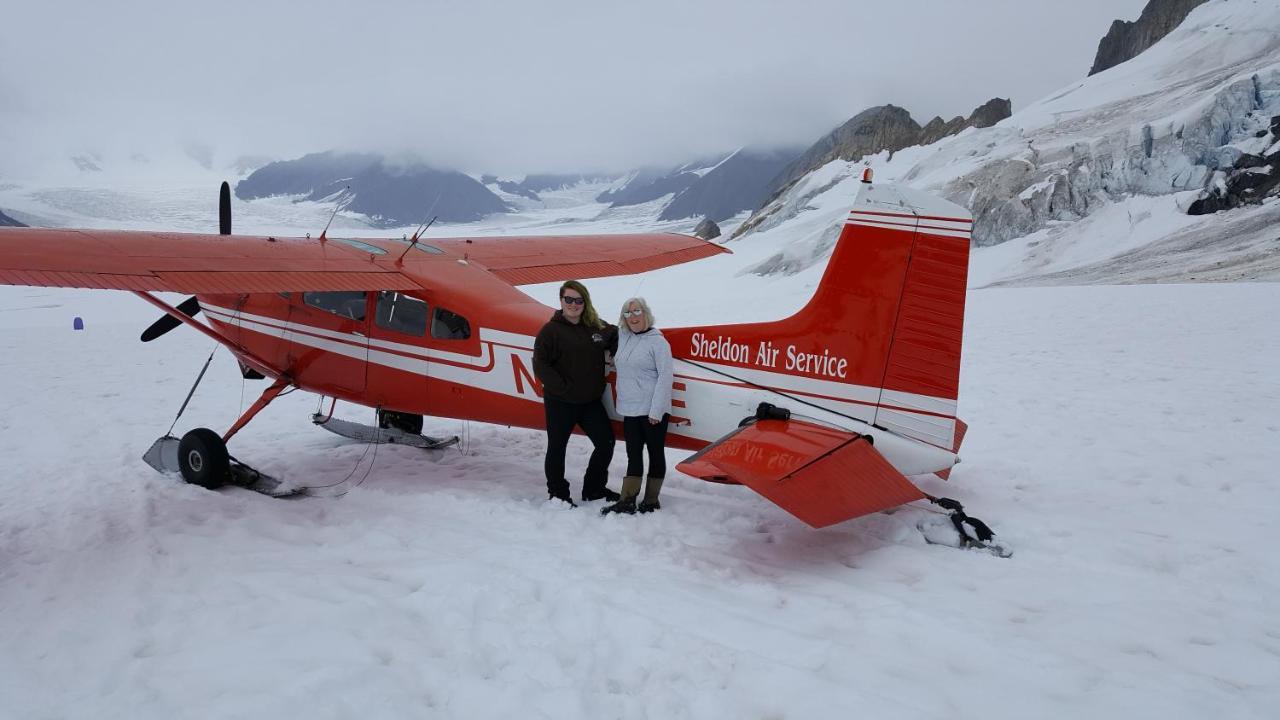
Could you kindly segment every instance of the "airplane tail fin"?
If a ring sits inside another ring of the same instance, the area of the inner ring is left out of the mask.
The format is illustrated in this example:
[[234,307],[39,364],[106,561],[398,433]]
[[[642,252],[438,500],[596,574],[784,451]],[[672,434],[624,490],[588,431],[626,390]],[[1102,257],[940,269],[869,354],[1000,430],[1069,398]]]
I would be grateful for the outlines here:
[[664,330],[677,357],[758,377],[767,385],[788,388],[867,423],[947,450],[953,449],[972,218],[965,209],[925,193],[901,187],[863,184],[812,299],[799,312],[781,321]]
[[[846,435],[873,437],[876,447],[842,450],[841,467],[850,463],[868,469],[860,483],[876,483],[875,493],[909,483],[903,476],[947,471],[955,462],[961,426],[956,417],[972,216],[961,207],[913,189],[864,183],[848,216],[814,296],[799,312],[781,321],[664,330],[677,357],[696,363],[703,371],[727,374],[796,399],[790,410],[822,417],[803,405],[815,406],[863,422]],[[793,420],[769,429],[768,437],[733,432],[741,456],[767,457],[759,450],[790,452],[820,467],[838,467],[813,445],[813,429]],[[794,513],[798,501],[784,494],[776,497],[762,491],[760,471],[734,462],[696,463],[696,455],[679,468],[690,475],[750,485]],[[836,503],[838,481],[810,481],[812,494],[840,506],[849,518],[904,495],[896,490],[871,503]],[[802,475],[813,479],[817,470],[809,468]]]

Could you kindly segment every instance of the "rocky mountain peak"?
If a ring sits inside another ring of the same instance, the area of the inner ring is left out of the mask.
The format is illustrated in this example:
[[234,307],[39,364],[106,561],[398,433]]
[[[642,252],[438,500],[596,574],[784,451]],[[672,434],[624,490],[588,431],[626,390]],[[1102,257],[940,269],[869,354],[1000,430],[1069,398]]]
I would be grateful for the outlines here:
[[1150,0],[1136,21],[1115,20],[1107,33],[1101,40],[1089,75],[1096,74],[1133,58],[1153,45],[1179,25],[1192,10],[1208,0]]
[[885,151],[892,153],[911,146],[931,144],[970,127],[983,128],[991,126],[1011,115],[1011,101],[1003,98],[994,98],[978,106],[967,118],[957,116],[948,121],[936,116],[922,128],[906,109],[891,104],[873,107],[859,113],[821,139],[779,173],[771,183],[766,202],[733,233],[737,237],[752,230],[778,209],[770,204],[797,181],[823,165],[836,160],[854,161]]
[[968,126],[978,128],[990,127],[1011,116],[1012,112],[1011,100],[1003,98],[993,98],[975,109],[968,118]]
[[294,160],[274,162],[257,169],[235,186],[235,195],[243,200],[286,195],[317,202],[331,202],[340,197],[345,197],[344,209],[350,212],[364,214],[375,226],[388,227],[417,224],[428,211],[444,222],[472,222],[489,214],[511,211],[509,205],[476,180],[456,171],[437,169],[418,162],[394,162],[375,154],[329,152],[310,154]]
[[944,121],[940,116],[936,116],[923,127],[917,144],[927,145],[971,127],[982,128],[989,127],[1012,115],[1011,100],[1002,98],[993,98],[977,108],[966,118],[957,116],[949,121]]
[[893,152],[917,144],[922,129],[906,109],[890,104],[870,108],[859,113],[821,139],[780,173],[774,184],[775,193],[817,168],[837,159],[855,160],[887,150]]
[[693,232],[694,235],[705,240],[711,240],[720,236],[721,231],[718,225],[709,218],[704,218],[695,228]]

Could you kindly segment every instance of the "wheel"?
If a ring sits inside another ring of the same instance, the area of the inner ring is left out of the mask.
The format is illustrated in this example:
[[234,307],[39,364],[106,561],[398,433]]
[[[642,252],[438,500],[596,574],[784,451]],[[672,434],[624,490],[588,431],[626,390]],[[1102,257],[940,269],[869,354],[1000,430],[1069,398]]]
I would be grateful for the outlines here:
[[179,443],[178,456],[180,471],[184,479],[189,483],[212,489],[223,485],[229,477],[230,463],[229,455],[222,439],[216,432],[206,428],[196,428],[185,434]]
[[423,416],[414,414],[393,411],[377,410],[378,427],[383,428],[394,428],[412,434],[421,434],[423,426]]

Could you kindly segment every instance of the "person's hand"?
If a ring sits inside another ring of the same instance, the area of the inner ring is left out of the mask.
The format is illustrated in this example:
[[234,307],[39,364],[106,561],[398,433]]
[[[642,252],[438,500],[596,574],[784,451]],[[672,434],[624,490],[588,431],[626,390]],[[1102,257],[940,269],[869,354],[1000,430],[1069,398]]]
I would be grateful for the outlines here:
[[660,423],[661,421],[660,419],[656,419],[652,417],[648,418],[650,424],[652,425],[656,425]]

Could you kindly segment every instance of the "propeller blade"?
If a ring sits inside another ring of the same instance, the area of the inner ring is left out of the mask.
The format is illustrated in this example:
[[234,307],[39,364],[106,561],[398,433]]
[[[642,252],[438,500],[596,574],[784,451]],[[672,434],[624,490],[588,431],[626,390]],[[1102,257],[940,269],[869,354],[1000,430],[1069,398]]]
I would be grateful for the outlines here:
[[219,211],[220,235],[230,235],[232,230],[230,190],[228,182],[224,181],[220,187]]
[[[181,321],[166,313],[156,321],[143,332],[140,337],[142,342],[149,342],[167,333],[180,325]],[[188,316],[193,317],[201,310],[197,297],[191,296],[175,308]]]

